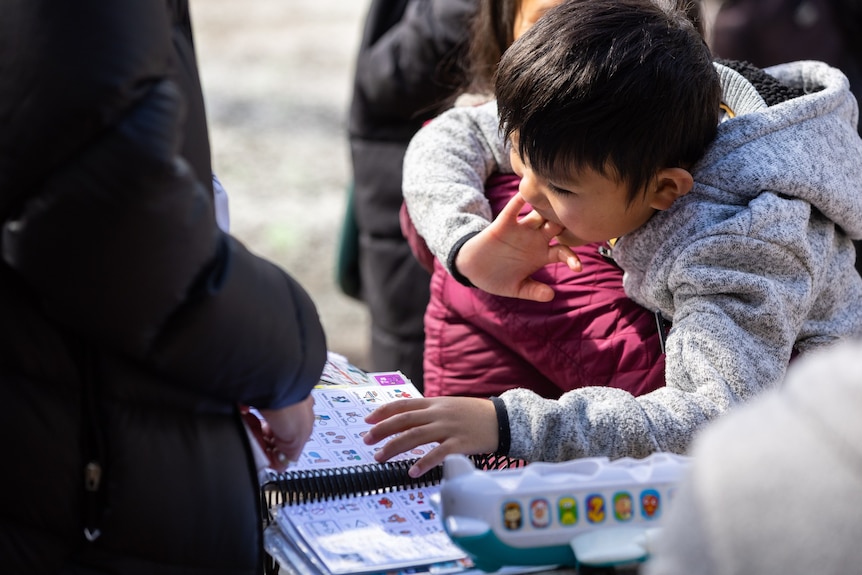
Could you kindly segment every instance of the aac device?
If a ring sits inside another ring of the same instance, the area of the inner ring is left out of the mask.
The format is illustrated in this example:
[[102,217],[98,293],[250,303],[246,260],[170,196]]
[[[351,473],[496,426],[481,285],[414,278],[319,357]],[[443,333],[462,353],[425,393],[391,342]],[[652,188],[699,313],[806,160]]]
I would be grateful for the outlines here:
[[489,573],[504,566],[565,565],[613,566],[644,561],[649,555],[650,543],[673,496],[674,489],[687,469],[690,458],[670,453],[655,453],[644,459],[623,458],[612,461],[605,457],[586,458],[560,463],[533,463],[521,468],[481,471],[466,457],[452,454],[445,459],[439,499],[439,506],[445,530],[453,541],[468,553],[478,568]]

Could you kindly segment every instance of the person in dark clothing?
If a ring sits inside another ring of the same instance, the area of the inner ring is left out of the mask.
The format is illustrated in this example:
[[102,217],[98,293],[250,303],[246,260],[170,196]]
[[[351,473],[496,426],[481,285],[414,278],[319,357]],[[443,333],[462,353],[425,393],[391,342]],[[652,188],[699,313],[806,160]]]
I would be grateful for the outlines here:
[[710,32],[710,47],[717,57],[750,62],[760,68],[800,60],[820,60],[842,70],[848,77],[851,90],[859,101],[862,94],[862,1],[853,0],[705,0],[711,11],[715,13]]
[[357,288],[350,293],[367,304],[371,319],[371,370],[402,370],[421,390],[424,338],[423,318],[428,301],[430,275],[414,257],[400,227],[399,214],[402,202],[402,161],[407,144],[416,131],[448,105],[464,80],[459,60],[466,49],[470,20],[477,7],[477,0],[372,0],[366,18],[364,30],[356,61],[353,95],[349,115],[349,136],[353,166],[353,196],[347,217],[355,223],[357,231],[357,280],[350,283]]
[[[759,67],[765,67],[800,60],[820,60],[840,69],[846,74],[852,92],[858,101],[862,103],[862,0],[704,0],[715,15],[710,32],[710,46],[716,57],[747,61]],[[862,240],[854,242],[857,252],[856,269],[862,275]],[[856,128],[862,136],[862,122]]]
[[85,573],[258,575],[263,569],[262,526],[258,478],[240,406],[256,406],[266,419],[284,459],[295,458],[310,434],[313,417],[309,392],[318,380],[326,358],[325,336],[312,300],[298,283],[275,265],[254,255],[216,225],[207,127],[186,0],[70,3],[50,0],[0,0],[0,293],[0,395],[5,410],[0,423],[4,473],[0,501],[0,563],[7,574]]

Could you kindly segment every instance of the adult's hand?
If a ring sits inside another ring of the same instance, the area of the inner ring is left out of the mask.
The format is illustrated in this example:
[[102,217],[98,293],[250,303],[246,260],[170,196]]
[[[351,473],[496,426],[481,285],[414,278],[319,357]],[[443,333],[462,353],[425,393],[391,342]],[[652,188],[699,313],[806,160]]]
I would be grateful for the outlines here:
[[290,462],[298,460],[304,446],[311,434],[314,422],[313,397],[309,395],[306,399],[298,403],[277,410],[258,409],[266,421],[271,432],[274,443],[273,464],[278,472],[286,469]]

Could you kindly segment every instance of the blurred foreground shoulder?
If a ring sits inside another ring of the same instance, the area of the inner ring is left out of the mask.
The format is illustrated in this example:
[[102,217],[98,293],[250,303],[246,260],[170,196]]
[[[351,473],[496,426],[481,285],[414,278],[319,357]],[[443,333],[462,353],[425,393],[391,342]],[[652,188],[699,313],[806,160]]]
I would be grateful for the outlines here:
[[784,386],[766,394],[713,423],[696,438],[692,452],[694,458],[691,471],[680,490],[654,554],[644,571],[648,575],[671,575],[687,573],[753,573],[764,574],[843,573],[858,572],[862,563],[862,527],[854,504],[862,488],[862,446],[857,442],[862,433],[862,341],[846,342],[800,357],[791,367]]

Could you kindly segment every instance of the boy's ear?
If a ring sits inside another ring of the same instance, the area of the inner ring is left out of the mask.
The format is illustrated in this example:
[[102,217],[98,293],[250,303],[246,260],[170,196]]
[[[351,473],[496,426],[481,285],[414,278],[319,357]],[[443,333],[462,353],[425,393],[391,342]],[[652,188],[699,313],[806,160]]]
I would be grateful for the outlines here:
[[651,207],[657,210],[665,210],[669,208],[676,199],[687,194],[693,188],[693,178],[690,172],[682,168],[662,168],[658,173],[656,179],[656,187],[652,195]]

